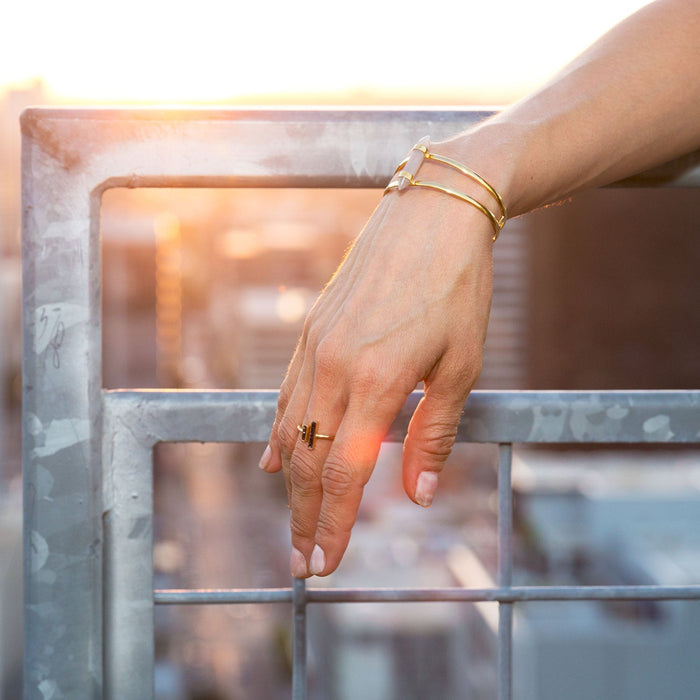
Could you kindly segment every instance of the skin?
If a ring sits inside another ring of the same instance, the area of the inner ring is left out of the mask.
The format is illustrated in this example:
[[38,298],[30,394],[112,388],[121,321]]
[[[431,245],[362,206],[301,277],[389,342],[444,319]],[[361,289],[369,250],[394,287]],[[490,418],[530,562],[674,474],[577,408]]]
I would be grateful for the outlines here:
[[[291,572],[293,576],[327,575],[336,569],[347,546],[365,485],[374,469],[381,440],[409,394],[422,379],[426,394],[413,415],[403,450],[403,484],[409,498],[426,507],[432,502],[440,471],[453,445],[462,407],[480,371],[492,291],[492,227],[488,219],[473,207],[440,193],[412,188],[385,196],[309,314],[280,393],[277,415],[260,466],[268,472],[284,471],[291,512]],[[483,176],[502,195],[511,218],[589,187],[601,186],[700,148],[700,0],[658,0],[615,27],[544,87],[476,128],[430,147],[432,151],[464,163]],[[420,175],[468,193],[496,210],[485,191],[449,169],[426,162]],[[319,440],[312,451],[300,440],[297,426],[313,419],[334,441]]]

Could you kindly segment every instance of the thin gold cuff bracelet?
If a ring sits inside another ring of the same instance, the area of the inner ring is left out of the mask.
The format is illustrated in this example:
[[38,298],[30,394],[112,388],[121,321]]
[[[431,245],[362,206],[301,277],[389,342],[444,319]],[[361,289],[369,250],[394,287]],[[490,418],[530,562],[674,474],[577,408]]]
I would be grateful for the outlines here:
[[[402,191],[411,186],[421,187],[442,192],[467,203],[476,208],[490,219],[494,230],[493,240],[496,241],[507,217],[507,211],[502,198],[491,185],[474,171],[458,162],[446,157],[429,152],[430,142],[428,137],[423,137],[411,150],[408,155],[398,166],[385,190],[385,194],[393,190]],[[468,195],[436,182],[415,179],[419,168],[426,158],[441,163],[463,174],[483,187],[496,201],[500,210],[500,217],[479,201]]]

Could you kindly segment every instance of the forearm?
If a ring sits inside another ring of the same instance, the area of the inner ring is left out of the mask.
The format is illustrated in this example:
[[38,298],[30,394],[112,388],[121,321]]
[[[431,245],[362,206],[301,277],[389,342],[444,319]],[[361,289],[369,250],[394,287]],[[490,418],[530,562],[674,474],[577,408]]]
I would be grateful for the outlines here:
[[545,86],[484,124],[441,145],[442,149],[478,171],[503,194],[512,217],[586,188],[607,184],[700,148],[700,0],[661,0],[644,8],[604,36]]

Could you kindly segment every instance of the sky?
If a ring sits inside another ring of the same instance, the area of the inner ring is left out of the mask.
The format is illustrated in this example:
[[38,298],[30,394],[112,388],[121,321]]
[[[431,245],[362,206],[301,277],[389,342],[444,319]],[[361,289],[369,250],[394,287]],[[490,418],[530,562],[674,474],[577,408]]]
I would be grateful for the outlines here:
[[57,100],[66,102],[201,103],[282,98],[302,94],[353,94],[379,101],[409,93],[458,104],[479,97],[483,104],[519,96],[542,82],[615,23],[645,4],[647,0],[587,0],[575,3],[558,0],[438,0],[419,3],[412,0],[353,0],[344,4],[329,0],[202,0],[180,3],[169,0],[122,0],[118,3],[99,0],[8,0],[0,14],[0,88],[23,86],[39,77]]

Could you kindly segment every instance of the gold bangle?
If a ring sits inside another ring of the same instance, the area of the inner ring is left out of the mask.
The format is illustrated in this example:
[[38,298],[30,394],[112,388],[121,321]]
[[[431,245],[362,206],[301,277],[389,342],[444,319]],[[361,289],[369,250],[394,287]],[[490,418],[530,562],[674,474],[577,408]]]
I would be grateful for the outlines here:
[[[461,200],[476,208],[490,219],[494,230],[493,241],[496,241],[507,217],[507,210],[502,198],[490,184],[474,171],[458,162],[444,156],[432,153],[429,149],[430,143],[428,138],[424,136],[411,150],[406,158],[399,163],[389,183],[385,189],[385,194],[395,189],[400,191],[410,186],[422,187],[442,192]],[[456,170],[481,185],[496,201],[500,210],[500,217],[479,201],[468,195],[446,186],[430,181],[417,180],[416,176],[421,165],[425,159],[433,160]]]
[[[490,219],[494,228],[493,241],[497,240],[499,234],[504,222],[502,218],[498,219],[494,213],[485,206],[470,196],[434,182],[428,181],[420,181],[412,180],[409,185],[413,186],[422,187],[442,192],[459,199],[475,207]],[[385,190],[385,192],[389,191],[393,189],[398,189],[398,185],[394,183],[390,183]]]
[[501,218],[504,222],[507,217],[507,213],[505,204],[502,198],[494,188],[490,184],[474,171],[458,162],[446,157],[428,152],[425,157],[444,164],[460,172],[480,184],[491,194],[498,204],[501,214]]

